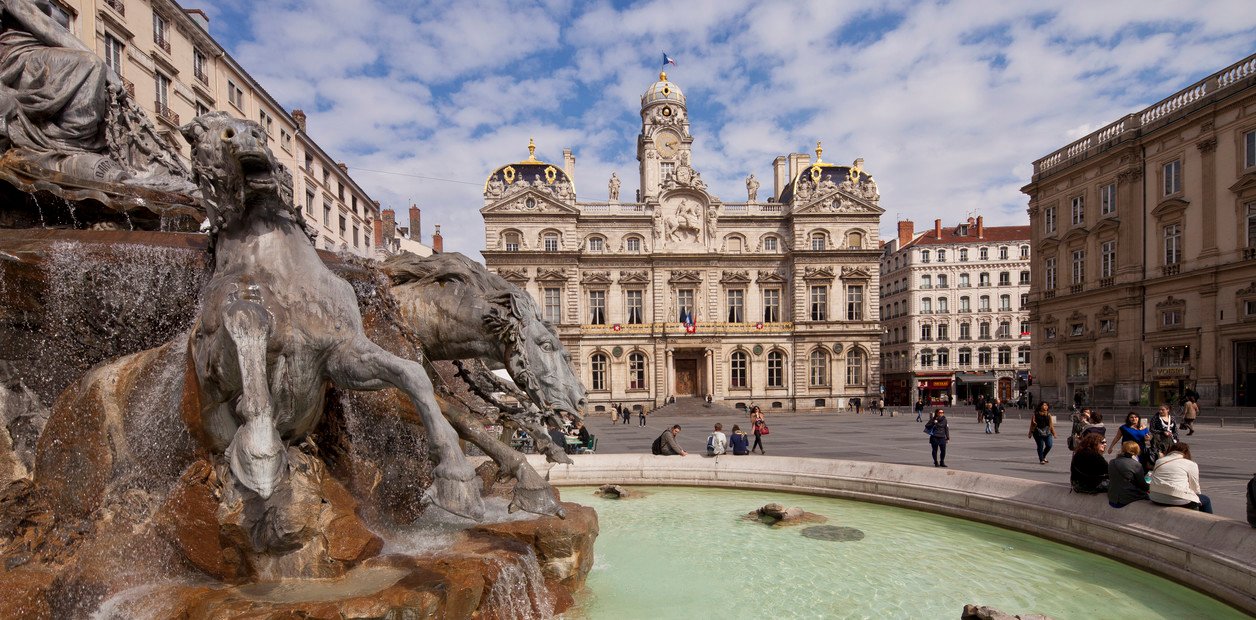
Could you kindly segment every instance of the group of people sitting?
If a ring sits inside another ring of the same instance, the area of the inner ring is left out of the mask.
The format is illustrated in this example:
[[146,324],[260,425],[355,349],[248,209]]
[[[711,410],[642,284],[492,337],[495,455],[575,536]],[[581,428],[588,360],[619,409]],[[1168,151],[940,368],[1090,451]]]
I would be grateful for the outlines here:
[[[1165,404],[1148,423],[1135,412],[1129,413],[1109,446],[1101,415],[1089,409],[1082,409],[1073,417],[1074,432],[1069,442],[1074,449],[1070,470],[1070,483],[1075,492],[1091,494],[1107,493],[1110,506],[1120,508],[1136,501],[1146,500],[1166,506],[1178,506],[1211,513],[1212,507],[1209,497],[1201,492],[1198,465],[1193,461],[1189,445],[1179,440],[1177,424]],[[1110,461],[1104,457],[1119,447],[1121,453]]]
[[[723,423],[716,423],[706,442],[706,456],[715,456],[726,454],[731,451],[733,455],[747,455],[756,450],[763,454],[762,436],[770,433],[762,412],[757,405],[750,409],[750,423],[753,435],[753,446],[749,434],[742,430],[739,424],[733,424],[731,435],[725,435]],[[681,448],[678,441],[678,436],[682,429],[677,423],[665,431],[653,442],[652,453],[656,455],[673,456],[687,456],[688,452]]]

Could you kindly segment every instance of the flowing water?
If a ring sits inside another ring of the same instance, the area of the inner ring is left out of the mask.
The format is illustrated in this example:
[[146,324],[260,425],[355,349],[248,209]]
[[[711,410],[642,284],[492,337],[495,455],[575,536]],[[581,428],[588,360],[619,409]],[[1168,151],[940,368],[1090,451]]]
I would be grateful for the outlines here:
[[[1243,618],[1247,616],[1222,603],[1170,581],[1101,556],[1025,534],[956,518],[862,502],[774,492],[671,487],[645,488],[641,499],[608,500],[594,496],[595,487],[564,488],[563,497],[596,508],[600,524],[595,563],[584,592],[568,618],[619,619],[807,617],[811,618],[958,618],[965,604],[987,605],[1011,614],[1042,613],[1056,620],[1122,618]],[[741,517],[771,501],[827,516],[827,525],[862,531],[864,537],[805,536],[808,526],[770,527]]]

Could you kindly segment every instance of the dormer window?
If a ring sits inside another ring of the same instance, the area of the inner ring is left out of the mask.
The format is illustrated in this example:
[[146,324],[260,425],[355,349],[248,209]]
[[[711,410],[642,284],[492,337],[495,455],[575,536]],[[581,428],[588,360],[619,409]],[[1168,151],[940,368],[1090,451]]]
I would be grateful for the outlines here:
[[592,237],[588,239],[588,250],[591,252],[600,252],[604,251],[604,242],[602,238],[598,237]]

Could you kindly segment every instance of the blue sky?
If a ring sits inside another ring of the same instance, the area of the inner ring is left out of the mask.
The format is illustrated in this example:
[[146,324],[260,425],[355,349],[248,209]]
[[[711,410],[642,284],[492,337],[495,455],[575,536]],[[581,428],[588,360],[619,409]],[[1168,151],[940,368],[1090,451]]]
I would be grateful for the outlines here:
[[621,196],[634,195],[640,94],[656,79],[663,50],[680,63],[667,73],[686,93],[695,144],[693,162],[716,196],[732,201],[745,199],[743,178],[753,172],[769,190],[771,160],[782,153],[811,151],[823,140],[825,161],[849,162],[860,156],[879,183],[885,235],[904,217],[922,226],[981,213],[991,224],[1025,224],[1025,198],[1018,189],[1029,180],[1032,160],[1256,52],[1256,14],[1247,0],[1180,2],[1020,2],[972,0],[945,2],[766,2],[693,0],[686,2],[413,2],[402,0],[220,0],[207,8],[212,33],[284,106],[307,110],[310,135],[335,157],[348,163],[355,180],[402,218],[410,201],[422,207],[424,240],[441,223],[447,249],[475,255],[483,245],[481,184],[492,168],[524,157],[529,137],[535,138],[540,158],[560,162],[563,147],[575,150],[578,198],[603,200],[612,170],[625,180]]

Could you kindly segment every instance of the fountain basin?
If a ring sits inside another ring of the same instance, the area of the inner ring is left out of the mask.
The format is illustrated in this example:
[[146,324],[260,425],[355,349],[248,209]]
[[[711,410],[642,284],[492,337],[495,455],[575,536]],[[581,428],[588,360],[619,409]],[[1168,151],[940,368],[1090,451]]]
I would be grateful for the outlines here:
[[[666,485],[772,490],[849,499],[916,509],[996,525],[1081,548],[1163,576],[1209,594],[1248,613],[1256,613],[1256,538],[1247,524],[1220,517],[1141,502],[1117,510],[1109,507],[1104,497],[1072,494],[1068,487],[986,474],[901,465],[822,459],[770,457],[666,457],[624,454],[620,455],[581,455],[573,465],[548,465],[537,459],[532,465],[546,472],[552,485],[596,487],[601,484]],[[737,516],[765,502],[738,505]],[[638,501],[627,505],[634,510],[644,510]],[[604,536],[616,526],[605,521]],[[606,502],[593,502],[601,510]]]

